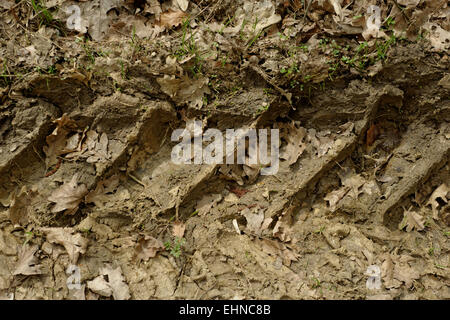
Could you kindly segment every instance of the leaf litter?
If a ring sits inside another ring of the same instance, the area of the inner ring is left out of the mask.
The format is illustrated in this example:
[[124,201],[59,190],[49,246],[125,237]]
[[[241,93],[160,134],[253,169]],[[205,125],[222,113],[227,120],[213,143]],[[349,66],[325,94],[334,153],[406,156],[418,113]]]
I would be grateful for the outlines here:
[[[448,280],[446,250],[448,210],[448,162],[445,156],[433,165],[427,162],[433,152],[446,155],[446,110],[441,101],[445,85],[448,39],[447,12],[442,1],[401,0],[380,4],[382,29],[368,28],[370,1],[246,1],[206,3],[180,0],[162,2],[147,0],[139,8],[134,1],[46,1],[55,19],[65,22],[67,5],[79,4],[83,17],[80,30],[72,29],[66,39],[54,24],[40,23],[25,4],[18,4],[13,13],[28,21],[27,30],[1,29],[0,53],[8,58],[0,80],[14,90],[0,88],[0,147],[2,178],[0,193],[6,216],[0,216],[0,257],[18,255],[19,261],[9,274],[33,275],[42,272],[42,264],[53,258],[56,271],[63,246],[73,264],[82,259],[88,266],[79,298],[191,298],[313,298],[444,298]],[[176,119],[193,119],[201,115],[205,127],[245,126],[251,123],[281,129],[281,166],[279,176],[260,176],[260,167],[246,164],[217,166],[201,177],[194,168],[176,171],[170,166],[152,176],[155,166],[170,161],[170,131],[181,126]],[[366,267],[375,264],[381,266],[383,287],[380,295],[369,295],[365,286]],[[188,244],[178,259],[164,252],[164,241],[184,238]],[[0,4],[0,24],[13,24],[10,0]],[[434,114],[444,115],[431,117],[442,132],[418,126],[414,119]],[[45,104],[45,120],[30,121],[27,111]],[[161,194],[167,193],[174,206],[164,207],[152,193],[142,191],[149,187]],[[6,244],[14,243],[19,233],[32,241],[15,253]],[[24,299],[40,288],[30,279],[33,291],[20,285],[13,298]],[[401,87],[395,80],[397,67],[410,69]],[[46,180],[36,170],[43,143]],[[12,31],[25,39],[20,49],[8,42]],[[426,137],[443,136],[433,150],[418,152],[431,143]],[[25,78],[9,80],[8,73],[24,67]],[[421,86],[414,101],[402,88]],[[8,278],[0,272],[0,296],[9,285]],[[227,278],[236,277],[249,285],[247,289],[239,288]],[[363,141],[373,127],[381,130],[368,144]],[[133,168],[127,166],[130,153],[141,155]],[[379,125],[388,113],[395,130]],[[28,232],[37,223],[47,242],[41,243],[39,233]],[[220,279],[215,290],[203,290],[211,279]],[[377,209],[390,202],[395,203],[380,218]],[[63,101],[61,92],[72,92],[78,99]],[[427,175],[418,177],[416,172],[428,164]],[[411,174],[418,182],[401,187]],[[321,287],[336,286],[336,291],[325,292]],[[99,20],[88,13],[100,10]],[[184,252],[196,257],[185,262]],[[435,73],[437,81],[431,80],[425,75]],[[181,50],[189,41],[191,52]],[[176,211],[177,221],[167,220]],[[40,135],[30,134],[35,125]],[[118,140],[125,149],[115,149]],[[147,146],[139,145],[144,139],[149,140]],[[293,111],[288,102],[300,107]],[[24,154],[31,162],[19,160]],[[36,77],[32,85],[28,73]],[[103,98],[113,95],[106,105]]]

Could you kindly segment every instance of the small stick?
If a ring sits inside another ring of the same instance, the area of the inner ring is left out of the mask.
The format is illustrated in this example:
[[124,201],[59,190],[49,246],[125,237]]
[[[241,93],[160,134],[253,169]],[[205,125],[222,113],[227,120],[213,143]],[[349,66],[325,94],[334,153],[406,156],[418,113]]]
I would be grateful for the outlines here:
[[130,173],[127,172],[127,175],[133,180],[137,183],[141,185],[145,188],[148,186],[146,185],[140,180],[136,177]]

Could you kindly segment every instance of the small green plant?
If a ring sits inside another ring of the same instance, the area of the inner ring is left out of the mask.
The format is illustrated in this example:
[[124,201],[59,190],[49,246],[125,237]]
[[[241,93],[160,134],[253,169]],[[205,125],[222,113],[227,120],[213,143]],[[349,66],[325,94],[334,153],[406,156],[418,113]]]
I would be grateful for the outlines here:
[[203,66],[204,58],[200,53],[195,40],[194,35],[190,26],[190,19],[185,19],[182,25],[182,34],[181,45],[175,52],[175,57],[179,60],[183,59],[185,56],[189,55],[193,56],[194,63],[190,69],[194,75],[201,74]]
[[312,287],[316,289],[316,288],[320,288],[321,286],[321,281],[317,278],[313,277],[312,280],[313,280],[313,284]]
[[226,56],[224,56],[226,55],[222,56],[221,60],[221,64],[222,68],[226,65],[227,62],[229,57],[227,52]]
[[259,113],[261,113],[268,110],[269,108],[269,104],[265,105],[263,105],[258,108],[257,111]]
[[0,77],[6,86],[8,86],[11,82],[11,75],[9,71],[5,60],[3,63],[3,70],[1,74],[0,73]]
[[289,38],[283,34],[279,32],[276,34],[279,36],[280,40],[286,40]]
[[298,67],[296,63],[295,63],[291,65],[288,69],[284,68],[283,67],[280,71],[281,74],[286,74],[284,75],[288,76],[294,73],[299,72],[299,71]]
[[121,74],[122,79],[126,80],[127,78],[127,74],[124,63],[122,60],[120,60]]
[[244,18],[243,22],[242,22],[239,34],[240,39],[243,40],[245,39],[244,34],[244,29],[247,23],[248,23],[247,19]]
[[198,214],[199,212],[200,211],[196,210],[195,211],[191,213],[190,217],[192,217]]
[[311,75],[307,75],[303,77],[303,82],[306,83],[307,83],[311,80],[312,76]]
[[323,38],[319,40],[319,45],[323,48],[324,48],[328,45],[329,41],[329,39],[327,38]]
[[343,62],[348,65],[350,66],[354,66],[354,58],[351,58],[347,56],[344,56],[341,58],[342,62]]
[[325,226],[321,226],[318,230],[315,231],[316,234],[322,234],[325,228]]
[[40,19],[40,26],[41,24],[50,25],[54,20],[53,16],[51,13],[46,7],[42,5],[40,0],[31,0],[31,5],[35,13]]
[[389,39],[383,42],[377,42],[376,49],[377,47],[377,60],[384,60],[386,57],[388,49],[394,44],[396,43],[397,39],[394,34]]
[[133,54],[140,52],[143,49],[139,42],[139,38],[137,38],[136,34],[136,30],[135,26],[133,26],[131,39],[130,44],[133,49]]
[[263,90],[264,94],[269,96],[273,94],[273,92],[272,88],[264,88]]
[[52,66],[48,67],[47,72],[49,74],[56,74],[57,69],[56,68],[53,64]]
[[25,238],[24,245],[25,245],[29,242],[34,238],[34,233],[32,232],[25,232]]
[[251,39],[251,40],[247,46],[247,48],[250,48],[263,33],[265,31],[261,30]]
[[182,247],[185,243],[186,240],[183,238],[176,237],[173,243],[170,241],[165,242],[164,245],[167,251],[169,251],[170,254],[176,258],[178,258],[181,254]]
[[390,17],[388,18],[387,18],[385,23],[387,28],[389,29],[390,27],[395,25],[395,22],[394,17]]
[[309,46],[305,44],[298,47],[306,53],[309,51],[308,47]]
[[218,31],[220,35],[221,34],[222,35],[223,34],[223,30],[231,24],[235,17],[235,14],[233,17],[229,17],[229,15],[226,21],[221,29],[221,30]]
[[332,52],[335,57],[341,56],[340,55],[341,53],[339,49],[333,49],[333,52]]
[[299,85],[299,82],[296,80],[291,80],[290,85],[291,88],[293,89]]

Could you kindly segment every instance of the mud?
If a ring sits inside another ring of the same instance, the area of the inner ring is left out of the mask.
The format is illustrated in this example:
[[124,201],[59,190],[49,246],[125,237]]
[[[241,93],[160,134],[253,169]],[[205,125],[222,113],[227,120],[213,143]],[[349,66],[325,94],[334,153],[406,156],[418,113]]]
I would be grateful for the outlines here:
[[[329,9],[311,7],[325,17],[307,25],[296,19],[302,34],[284,39],[272,28],[250,46],[239,43],[239,35],[230,38],[197,26],[197,51],[213,41],[219,44],[211,56],[198,62],[197,52],[174,58],[182,45],[183,27],[175,27],[152,40],[117,35],[106,40],[80,42],[72,31],[65,36],[54,26],[40,26],[44,39],[25,29],[12,27],[23,22],[5,9],[0,10],[1,61],[5,65],[0,92],[0,297],[19,299],[429,299],[450,299],[450,190],[450,143],[449,58],[447,50],[436,50],[427,38],[417,40],[399,39],[386,51],[386,57],[362,71],[341,62],[337,74],[328,68],[333,64],[333,41],[350,52],[358,47],[358,38],[328,30]],[[282,157],[278,175],[260,176],[258,168],[242,165],[175,165],[171,159],[173,130],[186,127],[192,119],[201,120],[206,128],[280,128]],[[190,7],[206,9],[198,15],[197,24],[223,20],[241,5],[191,1]],[[21,60],[23,47],[43,41],[51,48],[37,60]],[[370,290],[367,286],[367,268],[372,265],[380,267],[382,287]],[[81,289],[68,289],[66,269],[71,265],[79,266]],[[52,200],[77,175],[72,194],[64,195],[60,211]],[[429,17],[448,31],[448,20],[440,18],[445,9],[432,12]],[[101,291],[94,280],[109,275],[109,289]],[[19,5],[14,14],[20,17],[31,7]],[[284,18],[293,16],[280,5],[277,10]],[[45,228],[61,231],[60,239]],[[296,72],[279,72],[290,68],[296,62]],[[319,44],[319,39],[328,39],[325,45]],[[309,49],[297,48],[307,42]]]

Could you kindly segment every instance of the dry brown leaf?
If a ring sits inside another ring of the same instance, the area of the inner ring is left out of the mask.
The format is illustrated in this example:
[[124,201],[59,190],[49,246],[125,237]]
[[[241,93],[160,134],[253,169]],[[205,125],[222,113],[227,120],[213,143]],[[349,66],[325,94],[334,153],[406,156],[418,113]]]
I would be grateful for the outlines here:
[[[249,35],[256,35],[269,26],[279,23],[282,19],[280,15],[276,14],[276,8],[271,0],[265,0],[261,1],[244,1],[243,6],[238,8],[235,13],[234,23],[234,27],[228,26],[229,27],[220,26],[224,34],[230,34],[234,35],[238,33],[243,33]],[[246,21],[251,21],[251,23],[246,23]]]
[[67,252],[72,263],[76,264],[77,261],[80,254],[85,254],[88,243],[88,240],[84,238],[78,233],[74,234],[75,230],[72,228],[42,228],[41,230],[46,234],[46,238],[49,243],[53,243],[61,245],[65,248]]
[[169,10],[160,14],[160,19],[158,25],[163,27],[168,28],[174,27],[180,25],[183,21],[185,17],[187,17],[186,13],[180,10],[175,10],[169,9]]
[[423,217],[419,214],[411,210],[412,208],[408,209],[410,210],[405,210],[403,219],[399,224],[398,228],[401,230],[405,228],[406,226],[406,232],[411,232],[414,228],[418,231],[423,230],[424,228],[424,223],[425,221]]
[[298,261],[298,259],[299,255],[288,247],[288,246],[284,244],[277,241],[267,239],[263,239],[259,242],[264,252],[274,257],[279,257],[283,260],[283,264],[287,266],[290,266],[291,262],[294,261]]
[[291,165],[295,164],[300,156],[306,148],[306,143],[303,141],[305,137],[307,132],[305,128],[301,127],[297,127],[294,122],[287,124],[281,124],[279,128],[284,129],[279,137],[284,139],[288,144],[281,150],[280,157],[282,159],[287,160],[288,164]]
[[450,192],[450,187],[449,187],[444,183],[438,187],[431,195],[428,202],[427,201],[426,205],[431,205],[432,207],[433,215],[433,219],[438,220],[439,218],[439,211],[438,209],[440,205],[438,199],[445,203],[448,203],[447,196]]
[[185,231],[186,225],[180,221],[176,221],[173,226],[172,233],[174,237],[183,238]]
[[339,173],[338,174],[341,180],[342,185],[349,188],[352,190],[352,195],[355,199],[364,191],[359,189],[364,185],[366,181],[361,175],[357,174],[356,174],[354,170],[350,168],[345,168]]
[[75,214],[78,209],[79,204],[80,204],[84,197],[88,192],[87,188],[84,184],[78,185],[77,181],[78,179],[78,173],[72,177],[70,182],[64,184],[60,187],[54,191],[48,199],[50,201],[56,203],[50,212],[55,213],[60,212],[66,210],[65,214],[71,215]]
[[333,7],[336,14],[339,17],[339,21],[342,21],[344,17],[343,11],[339,0],[329,0]]
[[30,246],[28,245],[23,245],[19,253],[18,260],[15,270],[12,275],[37,275],[43,273],[42,269],[42,265],[38,264],[39,260],[35,255],[38,249],[37,245]]
[[429,35],[431,44],[434,48],[435,51],[440,52],[444,52],[450,49],[450,32],[440,27],[438,24],[429,22],[424,25],[424,29],[428,31],[431,34]]
[[203,96],[210,93],[210,90],[208,86],[209,80],[208,78],[201,77],[197,79],[191,79],[186,75],[181,78],[175,78],[175,76],[169,77],[171,76],[166,75],[162,78],[157,78],[157,81],[161,88],[161,90],[172,98],[176,104],[180,104],[189,103],[190,106],[194,108],[198,107],[202,107],[203,103]]
[[76,122],[72,120],[65,113],[62,117],[54,121],[57,125],[52,134],[46,137],[47,146],[44,146],[44,152],[46,155],[46,164],[47,168],[48,168],[54,165],[58,162],[58,157],[64,154],[71,152],[66,146],[67,142],[67,137],[69,133],[76,130],[77,126]]
[[176,1],[178,5],[182,11],[186,11],[189,5],[189,1],[187,0],[176,0]]
[[153,14],[158,18],[162,12],[161,5],[158,0],[147,0],[147,1],[145,4],[144,13],[148,13]]
[[[111,154],[108,150],[109,141],[105,132],[100,135],[94,130],[85,131],[78,138],[73,136],[68,139],[66,147],[67,149],[69,145],[74,147],[68,155],[66,155],[66,158],[74,158],[76,159],[81,158],[86,159],[86,162],[91,163],[104,162],[111,158]],[[79,143],[76,145],[74,144]]]
[[104,204],[111,201],[111,196],[107,195],[114,192],[117,188],[119,184],[119,180],[118,176],[114,175],[108,179],[103,180],[98,182],[95,190],[88,193],[85,198],[85,203],[94,203],[97,207],[102,208],[106,205]]
[[[128,285],[126,284],[125,279],[122,273],[120,266],[115,269],[108,265],[100,269],[100,275],[93,280],[86,283],[89,289],[98,294],[106,297],[113,296],[114,300],[127,300],[131,298]],[[104,278],[107,277],[108,281]]]
[[8,10],[12,7],[13,7],[15,3],[14,2],[13,0],[2,0],[1,4],[0,2],[0,7],[4,9],[8,9]]
[[138,244],[135,249],[135,257],[138,261],[143,260],[143,261],[147,261],[151,258],[155,257],[158,252],[164,250],[165,248],[163,243],[159,240],[147,235],[145,235],[145,236],[138,240]]
[[262,231],[262,228],[261,228],[265,218],[263,210],[259,210],[257,209],[252,211],[248,208],[246,208],[240,213],[246,218],[247,222],[247,228],[253,233],[257,235],[260,235]]
[[397,3],[400,5],[408,7],[408,8],[415,7],[419,4],[421,0],[397,0]]
[[412,285],[414,280],[420,279],[420,273],[414,268],[413,268],[408,264],[415,259],[408,255],[392,255],[392,259],[395,264],[393,272],[393,277],[394,279],[404,283],[407,288],[410,288]]
[[284,242],[288,242],[292,240],[291,236],[292,234],[292,226],[285,221],[283,220],[285,219],[280,218],[276,223],[273,230],[273,236],[279,239]]
[[326,136],[326,133],[322,132],[317,133],[315,129],[309,129],[308,132],[308,136],[307,140],[311,143],[316,150],[318,158],[319,157],[321,157],[328,153],[328,152],[334,145],[335,141],[331,138]]
[[107,266],[100,271],[103,275],[108,277],[108,283],[112,290],[112,295],[115,300],[127,300],[131,297],[129,291],[128,285],[126,284],[125,279],[122,273],[120,266],[115,269],[114,270],[111,266]]

